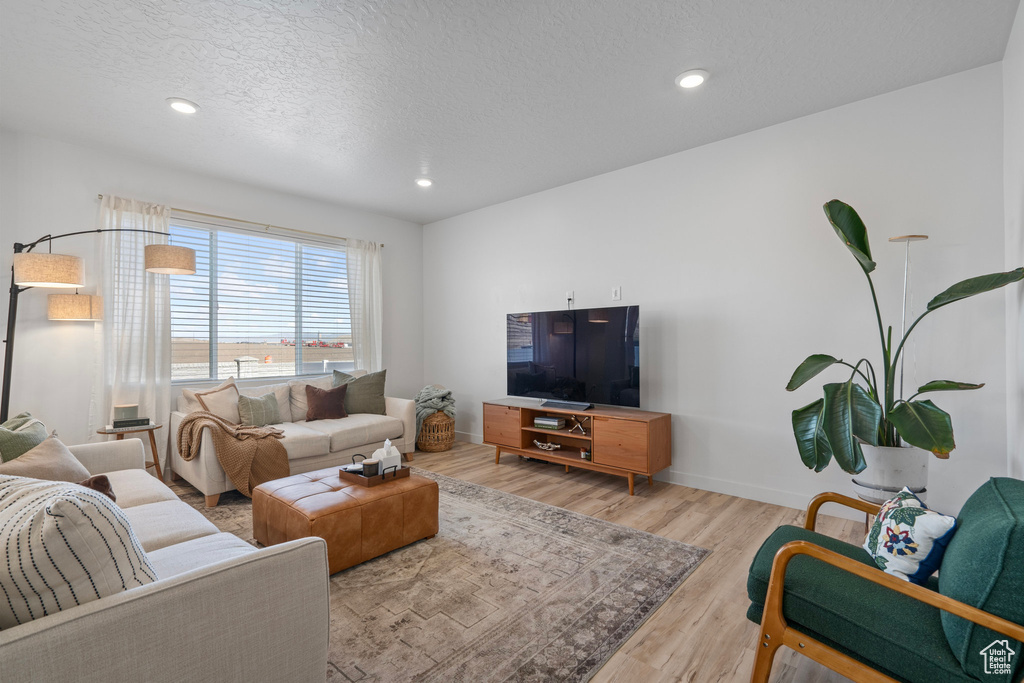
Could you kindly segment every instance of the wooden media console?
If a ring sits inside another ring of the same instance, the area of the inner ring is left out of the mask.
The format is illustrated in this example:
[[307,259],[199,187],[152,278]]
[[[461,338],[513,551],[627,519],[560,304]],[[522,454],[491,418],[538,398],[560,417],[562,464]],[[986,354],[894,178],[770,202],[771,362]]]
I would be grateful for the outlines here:
[[[650,485],[653,475],[671,465],[671,415],[630,408],[597,407],[586,410],[578,410],[542,407],[534,400],[513,398],[483,402],[484,443],[495,447],[495,462],[499,464],[502,451],[563,465],[598,471],[627,477],[630,495],[634,494],[634,476],[639,475],[647,476]],[[564,430],[534,427],[534,418],[543,416],[560,417],[567,421]],[[561,445],[558,450],[545,450],[534,445],[534,440]],[[589,450],[590,460],[581,458],[580,449]],[[573,430],[573,416],[583,424]]]

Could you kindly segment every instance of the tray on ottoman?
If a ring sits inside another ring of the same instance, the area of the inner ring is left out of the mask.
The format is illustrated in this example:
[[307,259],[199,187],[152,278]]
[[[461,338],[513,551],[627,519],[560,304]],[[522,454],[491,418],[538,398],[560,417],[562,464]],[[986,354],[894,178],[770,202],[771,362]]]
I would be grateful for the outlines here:
[[411,468],[403,467],[394,471],[390,471],[386,473],[368,477],[356,472],[348,472],[342,469],[337,470],[339,477],[344,481],[366,487],[372,487],[398,479],[410,477],[411,472]]
[[258,543],[268,546],[303,537],[318,536],[327,541],[330,573],[334,573],[420,540],[434,536],[438,530],[438,487],[435,481],[415,474],[370,487],[351,483],[340,478],[338,468],[332,467],[264,483],[253,490],[253,534]]

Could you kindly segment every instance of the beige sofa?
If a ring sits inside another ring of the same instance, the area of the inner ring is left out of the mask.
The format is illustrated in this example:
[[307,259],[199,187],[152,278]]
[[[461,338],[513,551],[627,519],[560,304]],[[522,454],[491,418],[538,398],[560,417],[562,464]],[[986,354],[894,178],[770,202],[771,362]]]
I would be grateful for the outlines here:
[[326,544],[321,538],[309,538],[260,549],[218,529],[144,469],[143,443],[136,439],[68,447],[91,474],[107,474],[120,505],[158,574],[158,581],[52,614],[0,632],[0,681],[74,681],[78,682],[145,681],[153,683],[185,681],[324,681],[327,664],[329,629],[329,595]]
[[[355,414],[339,419],[306,421],[305,385],[309,384],[326,389],[332,386],[332,375],[292,380],[286,383],[239,386],[239,394],[256,397],[275,392],[283,422],[272,426],[284,431],[283,444],[287,453],[291,474],[297,474],[351,462],[355,454],[371,455],[387,438],[410,461],[415,450],[416,434],[415,402],[408,399],[385,397],[386,415]],[[204,494],[208,506],[215,506],[221,493],[236,489],[217,459],[209,429],[203,429],[199,456],[187,462],[176,449],[176,436],[181,422],[190,411],[203,409],[197,404],[191,404],[183,393],[177,399],[177,410],[171,413],[169,468],[174,475],[182,477]],[[359,377],[366,372],[357,370],[349,373]]]

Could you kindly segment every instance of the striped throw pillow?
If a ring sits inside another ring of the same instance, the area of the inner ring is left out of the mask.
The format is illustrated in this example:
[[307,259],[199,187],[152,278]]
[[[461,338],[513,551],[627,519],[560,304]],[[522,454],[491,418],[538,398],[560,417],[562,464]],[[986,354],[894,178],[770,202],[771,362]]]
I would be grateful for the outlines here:
[[10,628],[50,614],[153,582],[159,578],[121,509],[102,493],[74,484],[0,475],[0,629]]

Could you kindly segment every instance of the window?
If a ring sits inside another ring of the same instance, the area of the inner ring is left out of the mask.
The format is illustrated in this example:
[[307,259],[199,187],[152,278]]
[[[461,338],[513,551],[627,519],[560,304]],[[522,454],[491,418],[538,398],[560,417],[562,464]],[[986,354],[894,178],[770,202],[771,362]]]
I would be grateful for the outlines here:
[[291,237],[206,224],[171,216],[171,243],[196,250],[196,275],[171,277],[172,380],[183,380],[293,376],[354,368],[345,248],[343,242],[296,241]]

